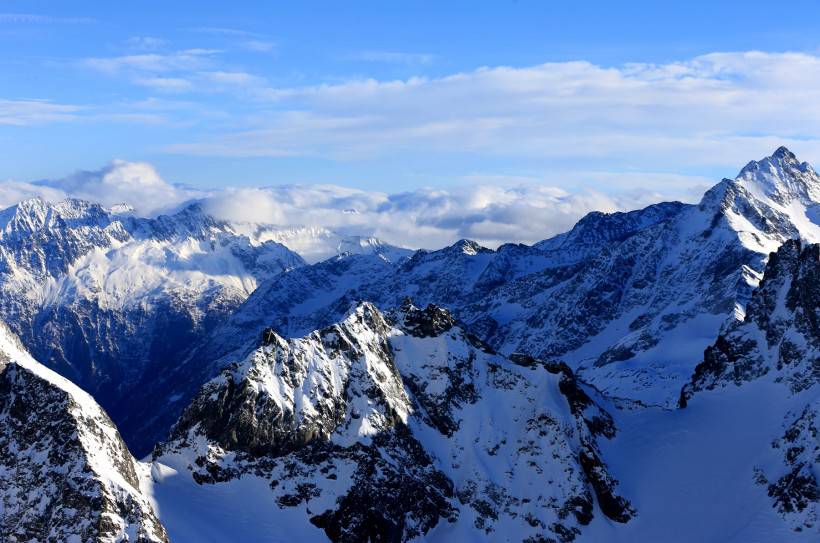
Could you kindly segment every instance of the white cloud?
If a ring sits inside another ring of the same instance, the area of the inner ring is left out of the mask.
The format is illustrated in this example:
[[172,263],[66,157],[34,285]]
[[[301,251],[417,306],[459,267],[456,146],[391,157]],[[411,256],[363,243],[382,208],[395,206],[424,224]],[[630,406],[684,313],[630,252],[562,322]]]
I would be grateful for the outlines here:
[[658,196],[644,193],[612,197],[591,190],[574,195],[556,187],[534,186],[500,187],[482,185],[443,190],[425,189],[396,194],[363,191],[328,185],[293,185],[267,188],[238,188],[225,190],[205,200],[206,210],[222,219],[288,225],[324,226],[344,233],[376,236],[395,244],[413,248],[439,248],[462,238],[471,238],[493,248],[505,242],[535,242],[567,230],[585,214],[593,210],[612,211],[641,207],[658,200]]
[[0,183],[0,201],[5,207],[27,197],[39,196],[50,201],[57,201],[70,196],[100,203],[105,206],[123,203],[131,205],[139,213],[146,216],[173,209],[182,203],[192,198],[204,196],[203,192],[196,191],[166,182],[151,164],[140,162],[128,162],[120,160],[115,160],[99,170],[87,171],[79,171],[65,178],[26,183],[10,181]]
[[0,208],[12,205],[27,197],[38,196],[53,202],[70,196],[98,202],[106,206],[122,203],[131,204],[139,214],[148,216],[172,211],[190,200],[201,200],[207,211],[219,218],[240,222],[253,222],[283,226],[312,226],[330,228],[343,233],[376,236],[395,244],[413,248],[439,248],[462,238],[472,238],[492,248],[506,242],[535,242],[566,230],[585,214],[593,210],[612,211],[638,208],[660,200],[661,195],[645,192],[631,192],[615,197],[594,191],[571,193],[559,188],[534,184],[498,186],[484,184],[443,189],[422,189],[394,194],[361,190],[332,185],[291,185],[260,188],[228,188],[208,193],[169,183],[150,164],[117,160],[98,170],[78,172],[65,178],[27,183],[11,180],[0,183]]
[[351,60],[355,60],[367,62],[373,62],[390,63],[412,65],[422,65],[431,63],[435,59],[435,55],[429,54],[386,51],[363,51],[348,57]]
[[76,119],[82,107],[69,104],[60,104],[45,100],[12,100],[0,99],[0,125],[11,125],[20,126],[59,121],[68,121]]
[[733,165],[785,143],[810,158],[820,156],[820,57],[802,53],[714,53],[670,64],[629,64],[608,68],[585,62],[557,62],[528,67],[488,67],[438,78],[417,77],[388,81],[366,79],[304,87],[270,87],[257,80],[256,92],[244,94],[270,103],[267,113],[260,103],[253,123],[244,130],[213,132],[193,141],[181,142],[168,148],[170,152],[231,156],[316,156],[345,159],[416,153],[461,153],[543,159],[572,157],[660,169],[681,165]]
[[0,209],[4,209],[28,198],[39,197],[52,202],[58,201],[63,199],[67,196],[62,190],[26,182],[20,182],[12,180],[0,181]]

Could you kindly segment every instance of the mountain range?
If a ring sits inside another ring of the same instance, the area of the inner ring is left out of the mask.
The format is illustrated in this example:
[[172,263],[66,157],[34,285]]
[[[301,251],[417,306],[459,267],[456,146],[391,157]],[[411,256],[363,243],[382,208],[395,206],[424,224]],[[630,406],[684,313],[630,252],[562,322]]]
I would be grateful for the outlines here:
[[698,204],[662,203],[626,213],[589,213],[569,231],[533,245],[507,244],[491,250],[467,239],[435,251],[403,249],[374,238],[348,236],[322,228],[222,222],[194,202],[171,215],[149,219],[81,200],[26,200],[0,213],[0,360],[0,470],[0,530],[14,541],[228,541],[324,540],[341,541],[479,540],[496,541],[812,541],[818,536],[820,449],[817,418],[820,404],[820,175],[783,146],[708,190]]

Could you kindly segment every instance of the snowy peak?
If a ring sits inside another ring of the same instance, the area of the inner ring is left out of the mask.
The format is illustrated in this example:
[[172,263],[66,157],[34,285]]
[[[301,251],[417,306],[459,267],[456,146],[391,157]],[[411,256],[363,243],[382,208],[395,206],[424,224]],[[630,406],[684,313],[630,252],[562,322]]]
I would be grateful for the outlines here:
[[392,245],[376,237],[370,236],[348,235],[318,226],[280,226],[267,224],[231,222],[231,226],[234,230],[247,236],[256,244],[272,241],[282,244],[298,254],[309,263],[316,263],[341,255],[377,255],[388,262],[397,262],[402,258],[411,255],[414,251]]
[[770,156],[758,161],[752,161],[743,168],[736,179],[739,183],[754,194],[763,196],[770,199],[779,204],[784,205],[795,199],[805,204],[820,203],[820,178],[808,162],[800,162],[795,155],[785,147],[780,147]]
[[449,252],[464,254],[470,256],[474,256],[481,253],[492,253],[492,250],[484,247],[472,240],[466,239],[461,239],[448,248]]
[[395,367],[391,363],[387,341],[389,326],[379,311],[368,302],[357,306],[339,323],[299,339],[285,340],[267,330],[262,338],[262,345],[240,363],[233,366],[208,385],[183,415],[171,434],[180,440],[193,431],[203,431],[208,438],[228,450],[240,450],[257,456],[267,454],[281,455],[299,450],[315,440],[348,443],[391,427],[396,420],[405,419],[410,409]]
[[140,481],[146,468],[134,460],[110,419],[85,392],[32,359],[9,330],[0,323],[0,474],[0,532],[8,542],[49,541],[78,541],[167,543],[167,537],[147,498],[140,490]]
[[157,447],[153,456],[157,465],[167,465],[206,485],[230,485],[246,477],[261,477],[271,491],[267,499],[289,518],[302,518],[299,531],[320,528],[333,541],[385,540],[412,541],[438,528],[458,539],[495,539],[499,537],[535,541],[546,532],[563,541],[573,541],[598,513],[622,524],[635,514],[629,502],[617,494],[618,483],[609,474],[596,440],[615,436],[613,419],[591,399],[565,365],[545,363],[526,357],[507,359],[491,351],[455,323],[447,311],[432,305],[420,310],[408,301],[385,318],[371,303],[359,303],[337,324],[296,339],[283,339],[268,329],[253,352],[205,385],[180,419],[169,441]]
[[376,237],[352,236],[340,238],[336,250],[338,254],[374,254],[380,256],[385,260],[394,263],[403,258],[411,255],[413,251],[391,245]]

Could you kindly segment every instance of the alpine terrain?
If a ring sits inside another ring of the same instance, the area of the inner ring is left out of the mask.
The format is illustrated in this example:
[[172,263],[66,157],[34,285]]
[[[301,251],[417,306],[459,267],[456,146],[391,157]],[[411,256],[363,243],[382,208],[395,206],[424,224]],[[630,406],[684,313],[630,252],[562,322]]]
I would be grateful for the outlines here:
[[397,248],[373,237],[341,234],[321,225],[277,225],[226,221],[210,215],[204,203],[190,202],[173,214],[141,219],[123,205],[111,209],[83,200],[26,200],[0,213],[0,358],[0,534],[9,541],[492,541],[561,542],[817,541],[820,536],[820,175],[783,146],[708,190],[696,205],[668,201],[630,212],[588,214],[567,232],[531,245],[505,244],[493,250],[467,239],[437,250]]

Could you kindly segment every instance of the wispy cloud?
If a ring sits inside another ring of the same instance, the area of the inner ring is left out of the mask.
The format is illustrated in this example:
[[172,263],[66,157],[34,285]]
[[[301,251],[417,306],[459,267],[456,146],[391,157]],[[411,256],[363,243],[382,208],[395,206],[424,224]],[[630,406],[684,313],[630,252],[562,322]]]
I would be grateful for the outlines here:
[[275,53],[277,50],[277,44],[271,41],[267,41],[256,39],[240,42],[241,47],[249,51],[264,53]]
[[207,34],[246,38],[261,37],[264,35],[259,33],[242,29],[227,27],[202,26],[196,27],[189,29],[195,32]]
[[78,114],[82,108],[76,105],[55,103],[47,100],[8,100],[0,99],[0,125],[9,125],[20,126],[74,120],[78,118]]
[[413,53],[386,51],[364,51],[346,57],[347,59],[368,62],[387,63],[391,63],[411,65],[422,65],[429,64],[434,61],[435,55],[429,54]]
[[265,79],[251,74],[247,72],[235,71],[212,71],[210,72],[201,72],[197,75],[206,80],[213,83],[243,87],[254,86],[258,87],[266,84]]
[[213,56],[221,52],[220,50],[198,48],[182,50],[168,53],[154,53],[127,55],[111,57],[96,57],[83,60],[81,64],[89,68],[111,75],[126,73],[158,73],[196,70],[204,68],[211,64]]
[[193,87],[192,82],[184,78],[174,77],[140,77],[135,79],[136,83],[160,92],[182,92],[187,91]]
[[125,45],[130,49],[137,51],[155,51],[164,47],[168,44],[167,40],[160,38],[148,36],[134,36],[125,40]]
[[220,37],[229,41],[239,48],[247,51],[270,54],[277,52],[277,43],[265,34],[257,32],[227,27],[196,27],[190,30],[196,32]]
[[169,146],[171,152],[231,156],[317,156],[350,159],[408,153],[467,153],[528,158],[569,158],[605,160],[624,166],[665,167],[673,164],[732,165],[784,143],[820,158],[820,56],[798,53],[753,52],[716,53],[667,64],[629,64],[618,67],[604,67],[586,62],[559,62],[521,68],[488,67],[438,78],[419,77],[384,81],[368,79],[303,87],[256,87],[253,97],[272,101],[267,114],[260,105],[254,126]]
[[85,17],[59,17],[36,14],[22,13],[0,13],[0,23],[17,24],[88,24],[95,23],[96,19]]

